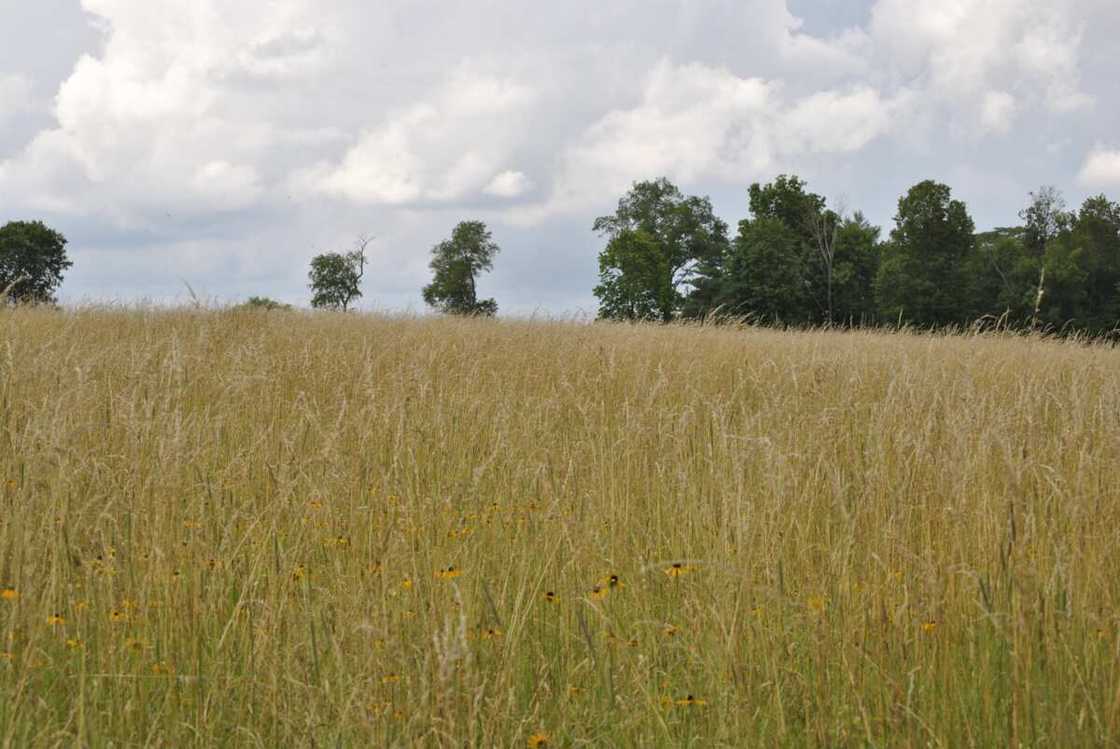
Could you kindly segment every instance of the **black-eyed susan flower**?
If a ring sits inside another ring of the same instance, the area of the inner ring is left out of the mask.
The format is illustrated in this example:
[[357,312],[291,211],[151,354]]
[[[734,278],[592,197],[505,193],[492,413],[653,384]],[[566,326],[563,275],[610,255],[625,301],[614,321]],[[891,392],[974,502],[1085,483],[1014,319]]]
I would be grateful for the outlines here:
[[682,630],[674,625],[670,624],[666,624],[662,629],[662,634],[668,637],[674,637],[679,634]]
[[116,609],[110,612],[109,617],[110,622],[119,624],[122,623],[127,623],[129,620],[129,614],[125,611]]
[[411,578],[405,578],[401,583],[400,587],[404,590],[411,590],[413,587],[413,582]]
[[462,570],[454,565],[451,565],[445,568],[438,569],[435,573],[435,578],[444,580],[453,579],[462,576]]
[[922,623],[921,626],[922,631],[927,634],[932,634],[936,631],[937,627],[937,622],[932,620],[927,620]]
[[549,735],[543,732],[537,732],[528,737],[527,746],[531,749],[537,749],[540,747],[544,747],[549,745]]
[[483,628],[480,632],[481,639],[488,640],[495,640],[501,638],[503,635],[503,631],[498,628]]
[[691,707],[696,706],[703,706],[707,704],[707,701],[703,699],[694,697],[694,696],[690,694],[681,699],[675,700],[675,704],[679,706]]
[[61,625],[65,624],[65,618],[60,614],[56,612],[47,617],[46,621],[48,625]]
[[609,588],[605,586],[596,585],[591,589],[590,595],[593,600],[603,600],[609,595]]
[[692,571],[692,568],[679,562],[677,562],[664,569],[663,571],[665,575],[671,578],[675,578],[686,575]]
[[401,681],[401,676],[396,673],[390,673],[382,676],[382,684],[390,684],[397,683]]
[[291,579],[294,581],[298,581],[304,579],[307,574],[306,566],[302,564],[297,564],[293,569],[291,573]]
[[0,590],[0,599],[7,601],[16,601],[19,597],[19,593],[14,587],[5,587]]
[[543,597],[545,602],[549,604],[554,604],[558,602],[559,598],[557,594],[553,591],[546,591]]

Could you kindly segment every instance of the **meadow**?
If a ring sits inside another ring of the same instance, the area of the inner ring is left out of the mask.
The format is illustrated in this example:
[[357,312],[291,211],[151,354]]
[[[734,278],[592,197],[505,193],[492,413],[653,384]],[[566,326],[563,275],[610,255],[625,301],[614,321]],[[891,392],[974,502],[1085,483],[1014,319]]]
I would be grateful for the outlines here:
[[1009,333],[947,335],[601,324],[214,310],[0,310],[0,741],[5,746],[746,746],[1063,747],[1120,745],[1120,349]]

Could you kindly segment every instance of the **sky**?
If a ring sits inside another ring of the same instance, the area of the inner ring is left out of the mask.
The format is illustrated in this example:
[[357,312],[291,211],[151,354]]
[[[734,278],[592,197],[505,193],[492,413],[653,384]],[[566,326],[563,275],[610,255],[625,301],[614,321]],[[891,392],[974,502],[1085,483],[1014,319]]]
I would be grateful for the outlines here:
[[0,0],[0,222],[39,219],[66,235],[73,264],[59,293],[63,302],[182,303],[189,292],[221,304],[260,294],[306,306],[308,261],[323,251],[349,251],[359,235],[371,235],[362,309],[421,312],[431,250],[460,220],[484,220],[502,249],[493,272],[479,280],[479,293],[497,298],[501,314],[593,315],[600,239],[591,229],[595,217],[610,213],[633,181],[667,176],[688,194],[707,195],[732,228],[747,215],[747,187],[795,172],[834,206],[862,213],[889,232],[899,196],[923,178],[948,183],[982,229],[1014,224],[1032,189],[1054,184],[1074,207],[1091,194],[1120,199],[1120,113],[1116,61],[1120,59],[1120,7],[1112,0],[575,0],[550,3],[494,0]]

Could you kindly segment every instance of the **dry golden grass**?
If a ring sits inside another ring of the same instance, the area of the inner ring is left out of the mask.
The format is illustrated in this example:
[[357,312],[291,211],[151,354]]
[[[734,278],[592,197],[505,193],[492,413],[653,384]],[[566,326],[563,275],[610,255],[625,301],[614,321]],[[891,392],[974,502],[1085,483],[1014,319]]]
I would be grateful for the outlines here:
[[5,745],[474,746],[685,745],[1086,746],[1120,744],[1120,350],[1035,339],[397,319],[293,313],[0,310],[0,739]]

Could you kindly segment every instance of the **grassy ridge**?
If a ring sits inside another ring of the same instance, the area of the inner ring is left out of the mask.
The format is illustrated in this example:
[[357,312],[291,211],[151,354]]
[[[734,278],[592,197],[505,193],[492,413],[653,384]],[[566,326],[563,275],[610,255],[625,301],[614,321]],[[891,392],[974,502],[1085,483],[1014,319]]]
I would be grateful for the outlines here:
[[1025,338],[781,332],[218,312],[0,311],[0,740],[9,745],[531,745],[697,745],[1088,746],[1120,743],[1120,350]]

